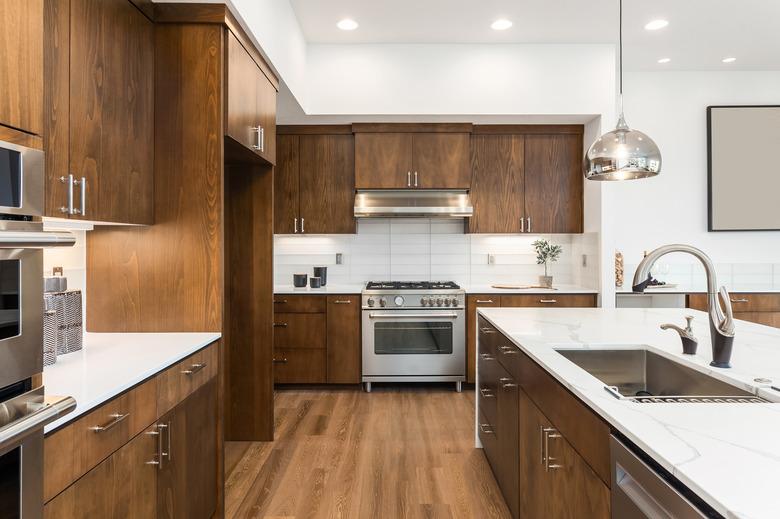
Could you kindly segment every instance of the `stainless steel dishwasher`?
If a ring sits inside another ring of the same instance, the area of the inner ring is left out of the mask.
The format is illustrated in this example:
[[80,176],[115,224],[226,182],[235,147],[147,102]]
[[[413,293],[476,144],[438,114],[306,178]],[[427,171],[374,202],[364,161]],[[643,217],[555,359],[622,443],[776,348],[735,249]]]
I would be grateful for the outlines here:
[[611,513],[612,519],[690,519],[715,518],[722,517],[703,503],[698,506],[659,472],[638,456],[617,437],[612,436],[610,442],[612,465]]

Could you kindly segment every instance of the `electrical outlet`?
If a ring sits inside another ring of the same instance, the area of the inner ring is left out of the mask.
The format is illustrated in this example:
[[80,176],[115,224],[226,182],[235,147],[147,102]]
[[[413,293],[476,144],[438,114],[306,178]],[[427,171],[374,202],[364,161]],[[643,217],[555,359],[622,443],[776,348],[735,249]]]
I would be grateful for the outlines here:
[[336,256],[336,264],[339,265],[343,264],[343,254],[341,253],[337,253]]
[[495,255],[491,254],[488,254],[488,264],[491,265],[495,264]]
[[587,267],[587,256],[586,254],[582,254],[582,266],[583,268]]

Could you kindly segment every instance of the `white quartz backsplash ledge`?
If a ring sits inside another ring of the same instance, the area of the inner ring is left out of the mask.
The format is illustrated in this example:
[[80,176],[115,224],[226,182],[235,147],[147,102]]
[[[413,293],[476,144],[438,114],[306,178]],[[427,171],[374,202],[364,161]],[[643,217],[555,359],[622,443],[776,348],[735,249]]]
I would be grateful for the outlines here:
[[[604,390],[604,384],[556,352],[554,348],[633,348],[646,346],[659,353],[779,403],[780,393],[768,388],[780,381],[780,330],[738,321],[731,369],[710,368],[711,353],[707,316],[702,312],[680,309],[527,309],[487,308],[478,310],[526,353],[597,413],[724,516],[746,518],[775,518],[780,510],[780,495],[777,484],[780,473],[780,403],[748,404],[643,404],[617,399]],[[680,338],[675,332],[659,330],[660,323],[683,323],[684,314],[695,313],[694,333],[700,339],[697,356],[682,356]],[[773,383],[755,383],[756,378],[769,378]]]

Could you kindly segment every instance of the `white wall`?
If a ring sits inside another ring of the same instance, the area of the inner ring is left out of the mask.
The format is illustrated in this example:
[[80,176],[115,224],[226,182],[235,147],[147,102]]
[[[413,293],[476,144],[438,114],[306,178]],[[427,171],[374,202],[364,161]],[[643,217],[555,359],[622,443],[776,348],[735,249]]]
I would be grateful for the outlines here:
[[[708,253],[726,276],[735,268],[743,269],[747,275],[756,268],[772,278],[772,264],[780,263],[780,232],[727,232],[711,233],[707,231],[707,173],[706,106],[720,104],[780,104],[780,72],[632,72],[625,75],[625,109],[628,124],[650,135],[661,148],[663,159],[662,174],[655,178],[633,182],[612,183],[604,186],[610,200],[605,210],[606,226],[612,226],[614,248],[623,251],[627,265],[634,265],[641,259],[643,251],[668,243],[681,242],[695,245]],[[696,261],[682,255],[668,258],[667,263],[691,263]],[[748,264],[754,267],[740,267],[733,264]]]

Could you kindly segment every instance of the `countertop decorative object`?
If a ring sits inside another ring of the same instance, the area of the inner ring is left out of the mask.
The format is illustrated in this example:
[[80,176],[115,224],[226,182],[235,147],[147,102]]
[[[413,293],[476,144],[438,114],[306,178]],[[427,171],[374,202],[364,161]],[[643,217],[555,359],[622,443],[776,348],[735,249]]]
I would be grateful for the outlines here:
[[[770,387],[780,382],[780,330],[737,320],[739,333],[735,339],[731,370],[724,370],[710,367],[711,351],[703,347],[697,355],[682,355],[678,337],[660,330],[660,323],[681,321],[685,315],[694,314],[701,323],[707,319],[706,314],[688,309],[587,309],[561,308],[553,310],[524,308],[479,308],[479,312],[523,351],[583,402],[725,517],[752,519],[776,517],[780,502],[776,479],[780,471],[780,393]],[[556,352],[554,348],[614,349],[644,347],[687,366],[738,386],[774,403],[732,404],[640,404],[615,398],[604,390],[604,384]],[[703,326],[695,330],[700,342],[709,342],[709,330]]]
[[552,288],[553,279],[548,270],[550,263],[556,262],[562,252],[562,247],[559,245],[553,245],[549,240],[543,239],[538,239],[532,243],[537,255],[536,260],[537,264],[544,265],[544,276],[539,276],[539,284],[544,288]]
[[46,426],[44,431],[48,433],[74,420],[83,414],[219,339],[221,333],[86,333],[84,337],[84,347],[80,351],[58,356],[56,364],[44,367],[43,382],[47,393],[73,396],[78,404],[74,411]]
[[615,286],[618,288],[622,287],[624,283],[624,258],[622,252],[616,250],[615,257]]

